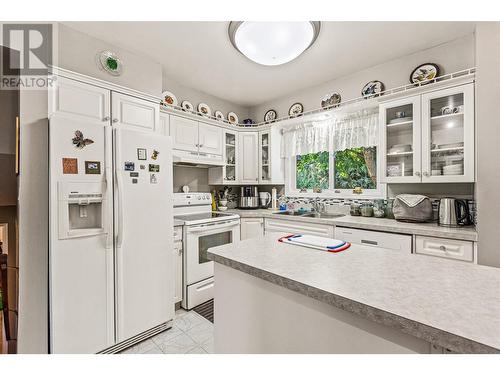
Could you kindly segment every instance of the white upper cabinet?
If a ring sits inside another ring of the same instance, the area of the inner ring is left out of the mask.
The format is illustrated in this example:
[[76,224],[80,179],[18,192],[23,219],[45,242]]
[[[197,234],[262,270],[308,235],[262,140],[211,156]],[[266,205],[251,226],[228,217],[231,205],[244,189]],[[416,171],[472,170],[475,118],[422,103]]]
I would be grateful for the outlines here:
[[218,155],[222,155],[223,151],[222,140],[223,142],[223,129],[219,127],[199,122],[199,127],[198,135],[199,145],[199,152]]
[[284,184],[284,160],[281,156],[281,138],[280,129],[276,127],[272,127],[268,130],[259,132],[259,144],[258,148],[259,158],[259,184]]
[[155,103],[131,96],[113,92],[112,95],[112,124],[134,129],[150,130],[154,131],[159,129],[159,104]]
[[434,91],[411,97],[383,103],[379,106],[380,114],[383,182],[392,183],[421,182],[427,183],[440,182],[474,182],[474,100],[473,83]]
[[473,84],[468,84],[422,95],[422,129],[424,142],[422,149],[422,182],[474,182],[474,93]]
[[383,181],[388,183],[417,182],[421,182],[421,139],[422,135],[421,128],[421,100],[420,96],[415,96],[381,104],[379,110],[381,128],[380,132],[381,136],[381,143],[382,155],[385,155],[382,161]]
[[193,120],[181,117],[175,116],[171,116],[170,121],[170,136],[172,137],[173,147],[175,149],[187,151],[198,152],[198,122]]
[[157,131],[162,134],[167,136],[170,135],[170,115],[166,114],[167,113],[160,112],[159,119],[159,123],[160,125],[158,130]]
[[258,143],[258,132],[241,132],[239,135],[239,146],[240,150],[239,152],[240,158],[239,156],[240,183],[255,184],[259,182],[259,166]]
[[223,164],[221,167],[209,168],[208,175],[210,185],[233,184],[239,184],[239,170],[238,168],[240,155],[239,154],[239,146],[238,131],[223,130]]
[[106,89],[62,77],[56,77],[54,90],[50,90],[49,101],[49,117],[55,114],[59,114],[75,116],[86,121],[99,122],[109,122],[110,118],[110,99],[111,91]]

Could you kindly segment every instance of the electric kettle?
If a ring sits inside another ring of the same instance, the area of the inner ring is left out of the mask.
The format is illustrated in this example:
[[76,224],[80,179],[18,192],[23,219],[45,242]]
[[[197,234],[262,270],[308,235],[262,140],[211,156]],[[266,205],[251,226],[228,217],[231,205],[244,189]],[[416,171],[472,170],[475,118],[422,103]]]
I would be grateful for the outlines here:
[[469,209],[468,202],[464,200],[452,198],[442,198],[439,203],[438,222],[439,226],[453,227],[457,227],[471,225],[472,223],[471,217]]

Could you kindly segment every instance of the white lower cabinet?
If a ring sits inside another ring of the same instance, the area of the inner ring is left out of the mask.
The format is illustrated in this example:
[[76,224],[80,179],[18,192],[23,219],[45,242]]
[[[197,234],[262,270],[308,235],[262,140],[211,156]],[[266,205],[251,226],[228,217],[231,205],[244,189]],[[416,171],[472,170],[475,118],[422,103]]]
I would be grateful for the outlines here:
[[289,234],[298,233],[304,234],[308,234],[325,237],[334,238],[334,225],[329,225],[312,223],[308,223],[300,221],[295,221],[279,219],[269,219],[265,218],[265,233],[280,232]]
[[335,238],[340,240],[349,242],[355,244],[365,245],[375,247],[391,249],[411,253],[412,247],[412,236],[410,235],[396,234],[390,233],[356,229],[340,227],[335,227]]
[[416,244],[415,253],[436,256],[451,259],[453,259],[471,262],[474,260],[474,246],[473,242],[468,241],[447,239],[421,236],[416,236],[415,246]]
[[256,238],[264,236],[264,218],[240,218],[240,239],[242,240],[252,238]]
[[183,253],[182,230],[182,226],[174,227],[174,247],[173,252],[174,282],[174,303],[181,302],[183,297],[182,293],[183,285]]

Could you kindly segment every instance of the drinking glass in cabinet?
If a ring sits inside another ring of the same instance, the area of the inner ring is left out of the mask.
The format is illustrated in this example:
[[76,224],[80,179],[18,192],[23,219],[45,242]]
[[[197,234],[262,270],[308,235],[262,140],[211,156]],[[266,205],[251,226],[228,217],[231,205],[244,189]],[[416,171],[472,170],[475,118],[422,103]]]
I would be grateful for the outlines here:
[[396,177],[413,176],[413,164],[413,105],[410,103],[399,106],[386,108],[386,122],[385,126],[386,132],[386,147],[387,162],[386,177]]
[[430,100],[430,111],[431,159],[431,176],[446,175],[464,175],[464,93],[458,93],[456,94],[437,98]]

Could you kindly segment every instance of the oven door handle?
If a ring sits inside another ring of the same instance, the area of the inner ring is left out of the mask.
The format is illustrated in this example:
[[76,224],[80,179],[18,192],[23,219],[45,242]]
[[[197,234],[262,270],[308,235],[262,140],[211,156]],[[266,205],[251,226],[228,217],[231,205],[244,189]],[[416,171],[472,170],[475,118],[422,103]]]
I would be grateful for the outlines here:
[[210,231],[233,227],[239,225],[239,221],[234,220],[236,221],[224,222],[221,223],[219,222],[207,224],[202,224],[190,227],[187,227],[187,232],[190,233],[202,232],[203,231],[210,230]]

